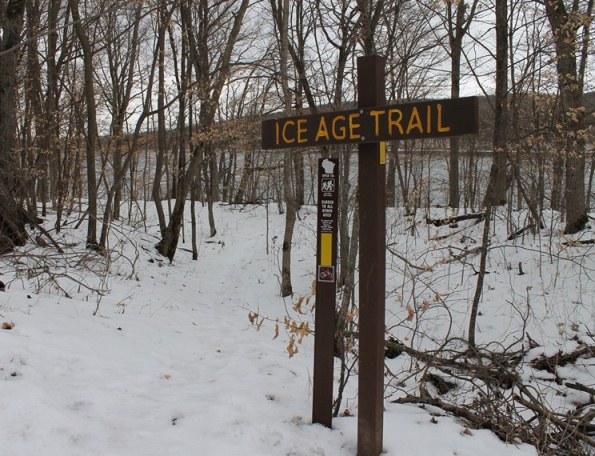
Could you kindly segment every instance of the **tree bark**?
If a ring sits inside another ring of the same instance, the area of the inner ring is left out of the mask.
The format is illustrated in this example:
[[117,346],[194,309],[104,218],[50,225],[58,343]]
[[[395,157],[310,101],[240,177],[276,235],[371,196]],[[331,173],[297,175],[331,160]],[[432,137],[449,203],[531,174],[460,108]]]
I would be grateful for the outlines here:
[[[166,135],[165,114],[164,109],[165,103],[164,99],[165,95],[165,39],[160,41],[157,51],[158,55],[158,83],[157,106],[158,110],[157,115],[157,152],[155,170],[155,174],[152,187],[152,195],[158,218],[160,233],[163,235],[167,226],[163,207],[161,190],[164,162],[166,155]],[[159,12],[160,25],[164,30],[167,26],[166,21],[167,20],[166,7],[162,5]],[[183,16],[181,21],[185,20]]]
[[[462,47],[463,39],[467,32],[474,17],[478,1],[473,0],[467,18],[465,14],[468,8],[468,4],[463,1],[456,2],[456,6],[453,15],[453,1],[449,0],[447,3],[447,20],[451,62],[451,98],[460,98],[460,92],[461,68]],[[459,166],[460,156],[460,142],[459,138],[454,137],[450,138],[449,157],[449,200],[448,205],[452,208],[458,208],[460,200]]]
[[479,311],[479,304],[483,289],[485,275],[490,235],[490,223],[492,211],[492,206],[490,205],[488,199],[488,206],[486,207],[482,239],[480,259],[479,270],[477,276],[477,281],[474,296],[471,305],[468,333],[468,343],[471,348],[476,348],[476,334],[477,318]]
[[63,208],[63,195],[68,192],[63,187],[63,174],[61,170],[61,151],[59,145],[59,129],[57,120],[58,114],[58,104],[59,92],[58,87],[59,71],[56,59],[58,34],[56,30],[58,21],[58,15],[60,7],[60,0],[48,0],[48,27],[46,67],[47,89],[47,96],[45,102],[45,113],[47,148],[49,157],[48,162],[49,197],[52,202],[52,207],[56,209],[56,231],[60,232],[61,219]]
[[86,244],[88,248],[97,248],[97,197],[96,154],[98,133],[93,68],[93,51],[91,43],[81,20],[79,9],[79,0],[69,0],[69,3],[74,23],[74,28],[82,49],[84,68],[84,92],[86,104],[87,121],[86,154],[88,213],[87,233]]
[[495,106],[495,115],[493,141],[493,158],[488,186],[484,201],[484,206],[501,206],[506,204],[507,180],[506,168],[508,149],[508,71],[507,67],[508,61],[508,15],[507,0],[496,0],[496,83]]
[[[297,203],[294,189],[292,185],[293,155],[293,151],[289,148],[284,154],[283,183],[285,206],[285,227],[282,248],[281,281],[281,297],[291,296],[293,292],[291,278],[291,258],[293,234],[296,220]],[[288,69],[289,53],[289,46],[288,37],[290,13],[289,8],[289,0],[283,0],[282,4],[276,5],[272,1],[272,5],[276,23],[280,36],[280,76],[285,108],[285,112],[287,115],[291,112],[292,96],[289,86],[289,73]]]
[[14,197],[21,193],[22,179],[18,179],[18,165],[14,155],[14,151],[16,139],[17,67],[25,7],[25,0],[9,0],[0,16],[3,20],[0,26],[1,33],[0,38],[0,254],[9,251],[16,245],[23,245],[28,237],[24,226],[25,218],[22,203]]
[[586,55],[582,54],[581,62],[577,68],[577,32],[584,25],[587,29],[593,6],[593,0],[589,0],[585,11],[586,19],[580,19],[579,2],[575,1],[570,12],[566,8],[564,0],[548,0],[544,2],[547,16],[553,33],[557,57],[556,66],[562,118],[564,153],[566,161],[566,168],[564,194],[566,217],[565,233],[575,233],[583,229],[587,221],[584,181],[585,177],[585,155],[584,110],[581,106],[584,73],[579,75],[579,69],[584,72],[585,67]]

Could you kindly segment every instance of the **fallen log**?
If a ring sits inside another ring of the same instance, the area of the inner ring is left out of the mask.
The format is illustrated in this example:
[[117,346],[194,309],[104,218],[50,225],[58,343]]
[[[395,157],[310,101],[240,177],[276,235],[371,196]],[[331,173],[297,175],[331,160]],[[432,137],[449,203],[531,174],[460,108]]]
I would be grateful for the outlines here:
[[564,354],[561,351],[551,356],[547,357],[543,355],[531,361],[531,366],[535,369],[540,370],[544,370],[555,375],[556,371],[556,367],[565,365],[574,362],[579,358],[586,355],[590,357],[595,356],[595,346],[587,345],[583,345],[574,351],[569,353]]
[[443,226],[447,225],[452,226],[461,221],[470,220],[476,220],[479,222],[485,220],[485,212],[479,212],[481,213],[461,214],[463,215],[452,216],[440,219],[432,219],[426,216],[426,223],[431,224],[437,227]]

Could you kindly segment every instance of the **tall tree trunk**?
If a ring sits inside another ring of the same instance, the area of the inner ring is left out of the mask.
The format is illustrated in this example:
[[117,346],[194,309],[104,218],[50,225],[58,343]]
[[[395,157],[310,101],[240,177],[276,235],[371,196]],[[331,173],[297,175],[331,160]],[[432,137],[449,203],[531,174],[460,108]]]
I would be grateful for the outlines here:
[[[283,182],[284,196],[286,208],[285,213],[285,227],[282,248],[281,281],[281,296],[285,297],[292,295],[291,268],[291,258],[293,234],[296,220],[296,215],[297,207],[294,190],[292,186],[293,150],[287,149],[284,154]],[[289,73],[288,69],[289,51],[288,34],[290,14],[289,7],[289,0],[283,0],[282,4],[276,6],[276,21],[280,36],[280,75],[285,107],[285,112],[287,115],[291,112],[292,96],[289,86]]]
[[[448,205],[452,208],[458,208],[460,199],[459,167],[460,153],[460,142],[458,137],[451,137],[449,147],[449,198]],[[451,98],[459,98],[460,94],[460,82],[462,43],[462,35],[460,39],[451,40]],[[464,11],[464,4],[460,1],[458,9]]]
[[246,203],[255,203],[249,200],[247,196],[247,191],[248,183],[252,181],[254,172],[253,167],[254,167],[253,160],[253,153],[250,149],[244,153],[244,164],[240,181],[237,191],[234,198],[234,202],[237,204]]
[[571,12],[567,11],[566,6],[563,0],[548,0],[544,2],[547,16],[553,33],[557,57],[556,62],[558,85],[560,97],[563,142],[566,162],[566,168],[564,192],[566,215],[565,233],[575,233],[583,229],[587,221],[585,194],[585,137],[583,133],[584,125],[584,110],[581,106],[587,55],[584,51],[589,41],[584,42],[579,65],[577,67],[577,31],[584,26],[588,35],[593,5],[593,0],[588,0],[587,6],[584,12],[586,18],[581,18],[580,2],[574,1]]
[[[338,228],[339,236],[339,255],[340,273],[337,282],[337,287],[348,287],[354,276],[355,264],[350,265],[350,257],[351,245],[350,241],[357,232],[352,229],[350,237],[349,223],[350,201],[351,186],[350,181],[350,166],[349,153],[345,150],[340,163],[341,170],[339,174],[340,181],[339,186],[341,190],[339,194],[339,224]],[[354,224],[353,228],[356,228]]]
[[65,192],[62,188],[61,157],[61,153],[58,140],[59,136],[59,129],[57,121],[58,85],[58,70],[56,60],[57,44],[58,34],[56,30],[58,21],[58,15],[60,7],[60,0],[48,0],[48,38],[46,62],[47,93],[45,111],[47,149],[49,157],[48,162],[49,197],[57,213],[56,222],[56,228],[59,232],[62,209],[62,198],[58,195]]
[[214,214],[214,203],[219,200],[219,175],[217,165],[217,155],[212,143],[206,145],[204,154],[205,160],[205,178],[207,202],[207,213],[209,225],[210,237],[214,237],[217,232]]
[[282,248],[281,292],[281,296],[285,297],[293,294],[291,275],[291,264],[292,242],[297,215],[297,205],[291,178],[292,170],[292,149],[287,149],[284,154],[284,169],[283,176],[284,196],[286,208],[285,213],[285,227]]
[[27,89],[25,93],[31,104],[35,134],[33,140],[33,144],[35,152],[32,157],[32,174],[29,178],[31,185],[30,197],[31,201],[30,208],[30,214],[35,217],[37,210],[37,199],[41,200],[42,212],[43,217],[47,214],[48,190],[48,157],[49,153],[48,140],[49,131],[43,110],[42,93],[41,65],[39,61],[39,49],[37,36],[39,32],[41,13],[40,5],[38,0],[28,0],[26,8],[28,41],[27,50]]
[[[157,106],[158,110],[157,115],[157,152],[155,168],[155,174],[152,187],[152,196],[155,206],[158,218],[160,233],[163,235],[167,226],[162,201],[162,196],[161,191],[163,170],[166,153],[166,144],[165,107],[165,40],[162,40],[158,48],[158,83]],[[166,8],[163,4],[160,9],[160,26],[165,29],[166,12]]]
[[194,261],[198,260],[198,244],[197,225],[196,202],[196,193],[197,179],[195,179],[192,184],[192,187],[190,191],[191,201],[190,200],[191,208],[191,234],[192,254],[192,258]]
[[468,330],[468,343],[471,349],[476,349],[476,335],[477,317],[479,313],[479,304],[483,292],[483,288],[486,271],[486,267],[489,243],[490,235],[490,224],[492,212],[492,206],[490,205],[488,199],[488,204],[486,208],[482,239],[480,258],[479,271],[477,275],[477,281],[473,299],[471,304],[470,315]]
[[69,0],[69,3],[74,23],[74,28],[82,49],[84,68],[84,92],[86,104],[87,121],[86,154],[87,181],[88,215],[87,234],[86,243],[88,248],[97,248],[97,188],[96,165],[97,125],[97,119],[93,71],[93,51],[91,43],[81,20],[79,9],[79,0]]
[[506,204],[507,181],[506,168],[508,149],[508,67],[508,15],[507,0],[496,0],[496,83],[495,106],[495,117],[493,141],[493,158],[488,186],[484,201],[484,206],[500,206]]
[[[9,0],[3,12],[4,20],[0,27],[1,34],[0,39],[0,175],[10,189],[15,185],[14,179],[17,162],[13,156],[16,139],[16,101],[19,49],[25,9],[25,0]],[[14,188],[7,194],[14,194]]]
[[[447,0],[447,22],[451,62],[451,98],[460,98],[461,61],[463,40],[467,32],[474,17],[478,0],[473,0],[469,11],[467,15],[468,5],[465,1],[458,1]],[[448,205],[452,208],[459,208],[460,194],[459,169],[460,153],[460,142],[459,138],[454,137],[450,138],[449,157],[449,200]],[[457,4],[456,5],[453,12],[453,4]]]
[[216,154],[212,147],[212,143],[208,144],[205,144],[203,155],[204,167],[204,176],[206,189],[207,209],[207,214],[209,225],[210,237],[214,237],[217,232],[214,214],[214,205],[218,192],[218,176],[216,160]]
[[[118,177],[123,164],[122,153],[124,125],[129,108],[135,73],[135,67],[139,42],[139,27],[141,20],[142,4],[138,3],[134,14],[132,32],[128,41],[127,56],[123,61],[118,55],[119,49],[112,50],[112,46],[121,46],[122,41],[119,37],[118,16],[111,18],[108,27],[108,43],[107,47],[112,89],[112,99],[111,103],[113,107],[111,128],[113,140],[113,172],[114,184],[113,210],[112,219],[120,219],[123,183]],[[130,199],[135,199],[131,190]],[[131,180],[131,188],[133,183]]]
[[565,163],[563,151],[563,147],[560,145],[560,141],[557,140],[555,148],[552,153],[552,173],[553,175],[552,180],[551,197],[550,195],[551,203],[551,208],[556,211],[562,211],[562,199]]
[[4,19],[0,27],[0,174],[0,254],[10,250],[16,245],[23,245],[27,238],[27,234],[24,227],[25,218],[21,204],[14,196],[21,193],[19,188],[21,183],[17,177],[17,162],[14,157],[14,150],[16,142],[16,118],[17,66],[25,6],[25,0],[9,0],[4,9],[0,14]]

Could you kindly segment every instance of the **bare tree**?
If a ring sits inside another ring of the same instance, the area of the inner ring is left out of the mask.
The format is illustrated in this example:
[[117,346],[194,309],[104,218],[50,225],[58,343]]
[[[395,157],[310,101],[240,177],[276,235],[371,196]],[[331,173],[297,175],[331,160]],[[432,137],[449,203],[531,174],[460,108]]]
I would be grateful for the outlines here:
[[496,0],[496,81],[495,114],[493,141],[493,158],[487,192],[484,201],[484,206],[498,206],[506,204],[507,181],[506,170],[508,147],[508,130],[509,124],[508,113],[508,15],[507,0]]
[[[160,231],[163,235],[167,225],[162,200],[162,194],[161,190],[162,182],[162,178],[166,156],[166,132],[165,109],[165,40],[161,39],[157,48],[158,64],[157,123],[157,146],[154,176],[152,187],[152,196],[157,213]],[[167,28],[168,17],[166,3],[162,2],[159,8],[158,17],[159,27],[163,28]],[[183,14],[181,20],[183,24],[186,19]]]
[[[285,206],[285,227],[282,248],[281,281],[281,296],[285,297],[293,294],[291,279],[291,261],[292,241],[297,212],[297,203],[294,191],[292,187],[293,151],[289,148],[284,154],[283,182]],[[274,21],[279,38],[280,81],[283,97],[284,110],[287,115],[291,112],[293,98],[289,84],[289,39],[288,35],[290,18],[289,0],[271,0],[271,5]]]
[[584,87],[584,79],[587,65],[590,30],[592,20],[593,0],[567,2],[563,0],[545,0],[544,4],[547,18],[553,33],[556,56],[556,65],[561,115],[561,129],[559,133],[562,137],[566,162],[565,189],[564,194],[566,214],[565,233],[575,233],[583,229],[587,221],[584,181],[585,173],[585,132],[584,119],[585,111],[581,104]]
[[80,44],[83,58],[84,68],[84,88],[87,119],[86,148],[87,189],[88,207],[87,212],[88,218],[86,244],[90,248],[98,248],[97,235],[97,187],[96,160],[98,133],[97,126],[97,108],[95,98],[94,75],[93,57],[94,53],[93,47],[88,34],[88,30],[83,24],[79,10],[79,0],[69,0],[69,4],[71,11],[75,31]]
[[25,111],[22,134],[23,142],[23,158],[26,162],[29,170],[23,177],[26,183],[27,209],[31,216],[35,216],[37,212],[38,195],[42,205],[42,215],[46,216],[48,196],[47,162],[48,156],[45,137],[47,132],[45,127],[42,98],[42,92],[41,67],[39,47],[39,34],[41,18],[41,8],[39,0],[26,0],[26,28],[25,32],[27,37],[25,75],[24,87]]
[[[385,32],[380,37],[383,41],[382,46],[387,56],[387,92],[390,100],[410,100],[431,97],[433,92],[447,82],[441,77],[430,77],[428,69],[440,65],[447,57],[439,51],[442,38],[437,37],[438,30],[435,19],[443,10],[432,8],[420,11],[420,4],[393,0],[387,3],[387,12],[382,18],[382,27]],[[416,142],[392,141],[387,148],[387,205],[393,207],[398,199],[399,188],[401,200],[407,214],[411,213],[410,193],[416,191],[415,187],[410,189],[412,159],[417,146]]]
[[109,228],[112,215],[112,206],[116,192],[124,180],[128,168],[139,146],[140,133],[144,123],[147,118],[162,110],[151,111],[152,94],[153,90],[155,73],[160,59],[158,50],[162,45],[163,41],[165,40],[167,25],[177,5],[174,2],[169,9],[163,12],[163,16],[159,23],[156,36],[155,49],[150,67],[142,111],[138,117],[125,159],[114,175],[114,183],[107,193],[104,215],[103,215],[101,235],[100,240],[100,246],[106,249]]
[[[434,24],[436,17],[446,30],[447,45],[443,45],[450,58],[450,98],[459,98],[461,93],[461,77],[463,50],[463,41],[468,33],[470,27],[476,16],[479,0],[463,1],[446,0],[442,6],[434,2],[420,2],[421,7],[429,12],[427,22]],[[460,151],[460,138],[450,138],[448,173],[448,187],[449,191],[448,204],[452,208],[459,207],[460,193],[459,171]],[[442,43],[443,39],[437,35],[438,42]],[[438,29],[434,29],[434,33],[438,33]]]
[[[474,19],[479,0],[461,1],[445,0],[445,12],[441,7],[435,8],[433,1],[429,5],[424,4],[432,14],[438,16],[446,29],[448,42],[448,51],[450,58],[451,98],[460,98],[463,41]],[[449,166],[449,196],[448,205],[453,208],[459,207],[460,193],[459,184],[460,139],[455,137],[450,139]]]
[[22,245],[27,237],[24,225],[25,219],[21,203],[14,198],[22,191],[21,182],[17,174],[17,163],[15,159],[16,129],[16,120],[17,68],[25,8],[25,0],[0,0],[0,7],[0,173],[0,252],[11,250],[14,245]]
[[[44,132],[48,157],[47,169],[49,193],[49,197],[56,212],[55,230],[60,231],[69,181],[71,176],[68,156],[70,155],[67,147],[61,148],[60,138],[61,132],[60,125],[61,117],[59,109],[61,94],[67,78],[61,77],[67,70],[68,66],[65,62],[70,62],[75,39],[70,39],[68,16],[60,0],[49,0],[47,6],[47,19],[48,33],[45,53],[46,73],[46,92],[44,122]],[[62,132],[62,139],[69,136],[70,126]],[[60,18],[60,10],[63,10],[63,24]],[[63,38],[60,43],[60,32],[62,28]],[[66,119],[67,114],[63,114]],[[42,175],[42,179],[46,178]]]
[[[447,2],[447,23],[451,62],[451,98],[460,98],[461,68],[461,63],[463,40],[474,18],[476,9],[478,4],[478,0],[472,0],[470,6],[465,1],[455,2],[451,0]],[[460,195],[459,184],[459,179],[460,141],[458,137],[450,138],[449,171],[449,206],[454,208],[459,206]],[[453,12],[453,3],[456,3],[456,5]]]
[[213,155],[212,139],[210,134],[215,121],[217,107],[222,91],[230,73],[234,48],[239,38],[242,25],[250,0],[220,2],[214,5],[205,0],[198,2],[196,22],[189,2],[181,2],[181,12],[188,20],[185,32],[188,36],[191,61],[194,67],[199,101],[200,105],[198,128],[198,140],[194,147],[184,175],[180,176],[176,191],[176,201],[168,224],[157,247],[161,254],[173,260],[176,251],[183,220],[186,197],[191,187],[191,183],[200,167],[203,157],[207,157],[211,164],[210,182],[207,197],[211,199],[209,203],[209,216],[212,234],[216,233],[212,208],[213,198],[217,180],[213,174],[216,168],[216,159]]
[[124,144],[123,135],[129,111],[135,79],[138,75],[134,69],[137,62],[142,9],[142,4],[138,3],[128,10],[125,6],[121,9],[108,11],[105,15],[107,70],[109,82],[104,94],[111,117],[109,150],[111,149],[115,191],[114,192],[112,217],[117,220],[120,216],[120,209],[122,198],[122,183],[116,179],[122,166],[122,157]]

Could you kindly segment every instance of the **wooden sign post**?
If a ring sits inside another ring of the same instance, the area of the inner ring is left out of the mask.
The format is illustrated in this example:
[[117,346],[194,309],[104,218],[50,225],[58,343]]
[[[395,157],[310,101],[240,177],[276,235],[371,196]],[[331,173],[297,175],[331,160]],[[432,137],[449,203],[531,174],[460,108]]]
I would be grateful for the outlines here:
[[[386,223],[385,211],[386,197],[385,148],[384,143],[375,142],[358,145],[358,180],[360,223],[359,256],[359,359],[358,382],[358,429],[357,452],[358,456],[377,456],[382,452],[383,440],[384,347],[385,321],[385,276],[386,262],[385,258],[386,244],[385,239]],[[378,56],[366,56],[358,59],[358,108],[385,105],[385,79],[384,74],[385,60]]]
[[330,158],[319,159],[318,180],[318,213],[316,277],[315,341],[314,356],[313,405],[312,415],[314,423],[319,423],[331,428],[332,422],[335,323],[337,238],[338,182],[339,160]]
[[[384,351],[385,317],[385,225],[386,151],[384,141],[456,136],[478,132],[478,97],[472,97],[385,105],[385,59],[377,55],[358,57],[358,109],[266,120],[262,124],[262,145],[264,149],[277,149],[294,147],[308,147],[352,143],[358,143],[358,177],[360,224],[359,257],[359,291],[358,456],[378,456],[382,451],[383,429]],[[334,173],[338,168],[336,160],[322,159],[319,164],[317,276],[313,410],[313,421],[331,428],[333,389],[333,357],[335,325],[336,233],[336,215],[337,177]],[[335,178],[335,187],[331,186],[329,179]]]

